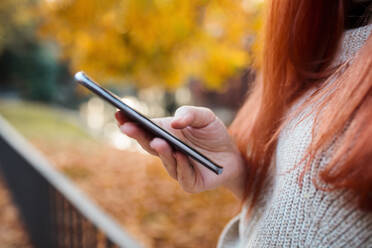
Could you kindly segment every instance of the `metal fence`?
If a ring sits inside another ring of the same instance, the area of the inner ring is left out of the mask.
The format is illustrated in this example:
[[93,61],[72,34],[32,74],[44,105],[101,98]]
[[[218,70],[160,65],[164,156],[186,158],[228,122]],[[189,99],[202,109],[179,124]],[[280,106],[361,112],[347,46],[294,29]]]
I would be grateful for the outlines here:
[[0,171],[11,193],[12,197],[18,208],[27,232],[34,247],[123,247],[138,248],[142,246],[134,240],[116,223],[87,198],[65,177],[54,169],[54,167],[29,144],[0,116]]

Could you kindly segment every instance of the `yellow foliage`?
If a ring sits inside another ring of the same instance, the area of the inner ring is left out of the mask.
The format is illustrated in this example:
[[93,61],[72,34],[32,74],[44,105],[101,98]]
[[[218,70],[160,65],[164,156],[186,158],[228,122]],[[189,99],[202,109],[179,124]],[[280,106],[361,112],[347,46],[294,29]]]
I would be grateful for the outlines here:
[[40,32],[42,37],[55,39],[61,46],[63,58],[69,59],[72,71],[85,70],[99,80],[131,81],[139,86],[148,86],[154,84],[159,84],[171,88],[177,87],[192,76],[201,79],[208,87],[215,88],[221,87],[224,81],[251,63],[252,57],[258,49],[252,49],[252,42],[261,27],[261,1],[254,1],[247,5],[246,1],[236,0],[86,0],[66,0],[50,1],[44,0],[40,5],[40,12],[44,20]]
[[4,46],[17,42],[21,33],[25,33],[30,32],[30,29],[32,29],[33,22],[32,22],[35,18],[33,11],[34,9],[34,2],[31,0],[1,0],[0,3],[0,53]]

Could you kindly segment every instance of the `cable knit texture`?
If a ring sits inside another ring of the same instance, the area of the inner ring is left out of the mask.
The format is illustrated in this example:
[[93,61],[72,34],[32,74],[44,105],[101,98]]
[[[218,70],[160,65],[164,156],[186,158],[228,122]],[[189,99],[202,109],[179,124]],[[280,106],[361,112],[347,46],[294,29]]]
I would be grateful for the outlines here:
[[[303,169],[303,166],[294,167],[302,158],[311,140],[311,132],[314,120],[312,115],[300,120],[308,113],[309,109],[299,115],[284,128],[279,137],[268,179],[260,198],[249,218],[246,217],[247,206],[243,207],[242,211],[227,224],[218,241],[217,248],[268,247],[337,247],[360,248],[367,247],[372,248],[372,214],[359,210],[353,202],[355,195],[345,190],[327,192],[317,189],[314,185],[312,179],[317,177],[319,172],[327,163],[332,152],[331,148],[319,155],[312,161],[310,170],[305,174],[302,188],[297,181]],[[342,43],[333,65],[338,65],[352,58],[363,45],[370,35],[372,28],[372,23],[366,26],[344,32]],[[291,108],[291,112],[297,107],[310,95],[311,91]]]

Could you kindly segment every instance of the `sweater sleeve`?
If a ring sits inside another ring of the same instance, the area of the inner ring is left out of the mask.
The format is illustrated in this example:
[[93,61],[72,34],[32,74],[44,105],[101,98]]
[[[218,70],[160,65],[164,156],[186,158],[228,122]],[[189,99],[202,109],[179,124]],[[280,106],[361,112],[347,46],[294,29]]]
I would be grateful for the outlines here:
[[217,248],[235,248],[239,247],[239,231],[240,215],[242,214],[238,214],[232,219],[227,223],[223,230],[223,231],[220,236],[218,241]]

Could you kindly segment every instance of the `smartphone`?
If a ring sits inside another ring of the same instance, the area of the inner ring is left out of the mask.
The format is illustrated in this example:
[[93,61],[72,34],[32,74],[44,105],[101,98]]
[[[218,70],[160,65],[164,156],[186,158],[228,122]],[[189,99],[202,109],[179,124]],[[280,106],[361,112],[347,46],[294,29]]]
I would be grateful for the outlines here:
[[156,124],[146,117],[123,102],[111,92],[103,88],[98,84],[88,77],[83,71],[75,73],[75,80],[82,85],[123,112],[127,118],[134,122],[139,124],[142,128],[149,132],[153,135],[161,138],[167,141],[174,149],[179,151],[187,155],[204,166],[212,171],[218,175],[223,172],[223,167],[220,166],[213,162],[195,149],[186,144],[176,137]]

